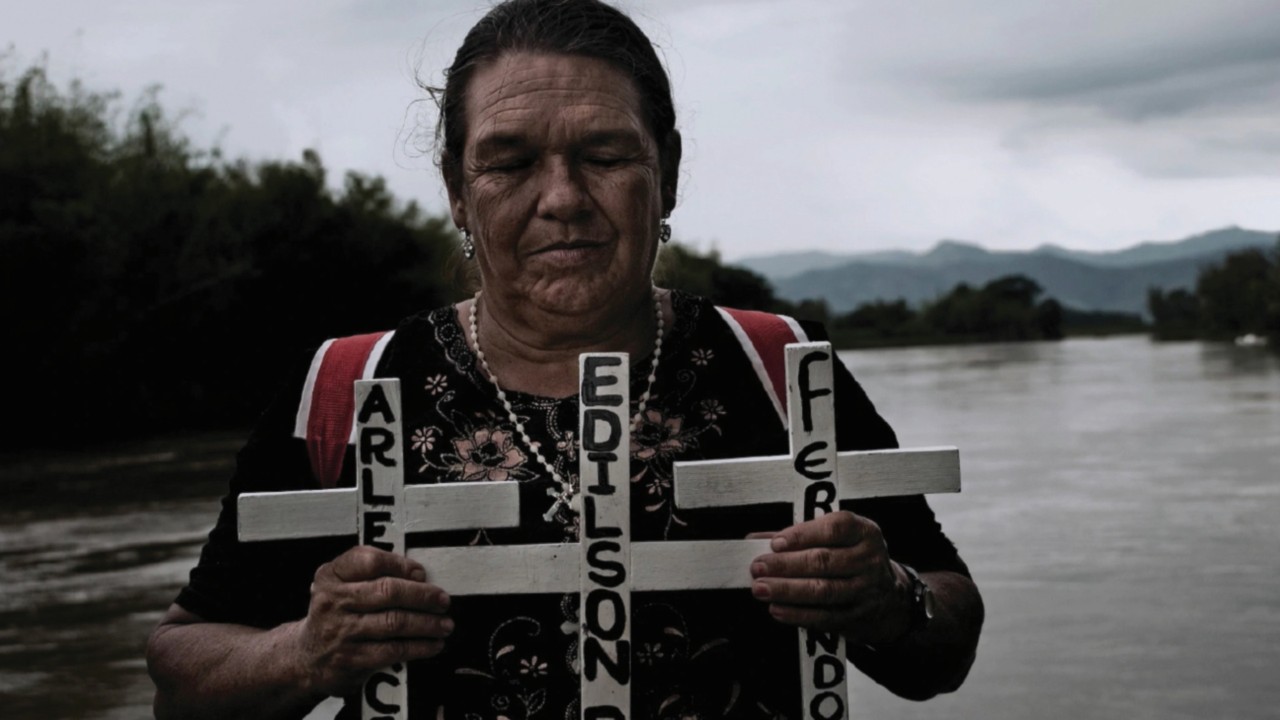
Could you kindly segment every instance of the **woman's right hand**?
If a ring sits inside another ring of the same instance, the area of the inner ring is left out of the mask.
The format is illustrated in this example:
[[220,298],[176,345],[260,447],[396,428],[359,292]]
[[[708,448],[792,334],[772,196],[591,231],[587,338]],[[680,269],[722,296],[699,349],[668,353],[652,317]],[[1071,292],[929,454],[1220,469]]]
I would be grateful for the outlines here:
[[451,599],[443,590],[426,582],[424,566],[406,557],[367,546],[357,546],[319,568],[314,576],[308,615],[294,626],[299,671],[309,692],[327,696],[342,696],[357,690],[368,675],[381,668],[405,661],[436,656],[444,649],[444,639],[452,633],[454,623],[447,615]]

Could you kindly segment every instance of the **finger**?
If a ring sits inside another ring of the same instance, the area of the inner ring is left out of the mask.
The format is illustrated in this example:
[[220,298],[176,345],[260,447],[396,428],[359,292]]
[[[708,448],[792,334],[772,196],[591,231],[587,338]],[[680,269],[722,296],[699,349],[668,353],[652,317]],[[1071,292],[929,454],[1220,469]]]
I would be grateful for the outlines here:
[[350,664],[354,669],[370,672],[398,663],[419,659],[434,657],[443,651],[446,642],[439,639],[398,639],[389,641],[369,641],[352,643],[351,650]]
[[867,571],[874,566],[876,555],[870,547],[821,547],[796,551],[762,555],[753,561],[750,570],[754,578],[775,577],[808,578],[839,578],[850,577]]
[[771,546],[775,552],[825,546],[853,546],[872,533],[879,534],[879,528],[871,520],[847,511],[840,511],[794,525],[779,532],[773,539]]
[[770,539],[778,535],[778,531],[764,531],[760,532],[755,532],[749,533],[746,537],[746,539]]
[[[404,555],[390,552],[367,546],[358,546],[345,552],[337,558],[321,567],[321,571],[326,571],[341,582],[357,582],[387,576],[418,580],[425,580],[425,570],[421,564]],[[316,580],[320,579],[318,571]]]
[[827,631],[843,631],[866,621],[865,614],[857,609],[834,609],[776,604],[772,604],[769,608],[770,615],[777,621],[789,625]]
[[795,579],[771,578],[753,581],[752,594],[758,600],[787,605],[821,607],[845,607],[853,605],[862,600],[867,588],[867,583],[861,579],[845,580],[837,580],[813,578]]
[[431,640],[443,640],[454,632],[454,621],[449,617],[433,613],[414,612],[403,610],[389,610],[383,612],[364,614],[356,616],[350,639],[364,641]]
[[351,583],[344,588],[345,600],[341,606],[350,611],[366,613],[398,608],[414,611],[442,613],[449,611],[452,599],[444,590],[435,585],[394,577],[384,576],[373,580],[357,583]]

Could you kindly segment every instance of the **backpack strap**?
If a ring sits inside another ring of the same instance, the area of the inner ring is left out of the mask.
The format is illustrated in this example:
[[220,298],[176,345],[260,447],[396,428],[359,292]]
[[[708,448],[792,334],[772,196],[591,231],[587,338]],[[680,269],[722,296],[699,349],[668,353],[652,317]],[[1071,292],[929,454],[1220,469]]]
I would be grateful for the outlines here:
[[807,334],[796,320],[788,316],[755,311],[740,310],[716,306],[717,311],[732,331],[750,361],[760,383],[773,405],[784,428],[787,427],[786,395],[785,346],[790,343],[808,342]]
[[328,340],[322,344],[313,357],[300,399],[295,423],[294,436],[305,441],[313,474],[322,489],[335,487],[340,479],[346,447],[354,441],[354,384],[356,380],[373,378],[379,361],[394,332],[388,331]]

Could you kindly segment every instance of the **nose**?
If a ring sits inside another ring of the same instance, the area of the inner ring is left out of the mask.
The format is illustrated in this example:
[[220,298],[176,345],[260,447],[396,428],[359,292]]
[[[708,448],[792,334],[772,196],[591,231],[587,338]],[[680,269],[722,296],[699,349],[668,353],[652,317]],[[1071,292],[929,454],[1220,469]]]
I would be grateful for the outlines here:
[[554,156],[544,164],[540,174],[540,191],[538,212],[541,217],[567,222],[580,219],[590,212],[591,200],[585,184],[585,179],[580,169],[563,156]]

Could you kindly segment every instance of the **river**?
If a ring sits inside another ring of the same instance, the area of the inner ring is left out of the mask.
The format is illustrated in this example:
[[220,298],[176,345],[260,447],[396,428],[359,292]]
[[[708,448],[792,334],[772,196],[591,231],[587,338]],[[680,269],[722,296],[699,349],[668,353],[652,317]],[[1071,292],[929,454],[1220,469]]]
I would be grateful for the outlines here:
[[[960,495],[932,497],[932,505],[969,564],[985,596],[988,618],[975,667],[962,690],[921,705],[901,700],[863,679],[855,680],[852,718],[862,718],[1280,718],[1280,523],[1280,360],[1262,350],[1197,344],[1157,344],[1132,338],[847,352],[841,354],[907,446],[951,444],[961,447],[964,489]],[[221,434],[159,438],[111,450],[7,457],[0,466],[0,718],[136,718],[149,716],[150,686],[141,657],[146,634],[181,585],[217,512],[218,501],[239,437]]]

